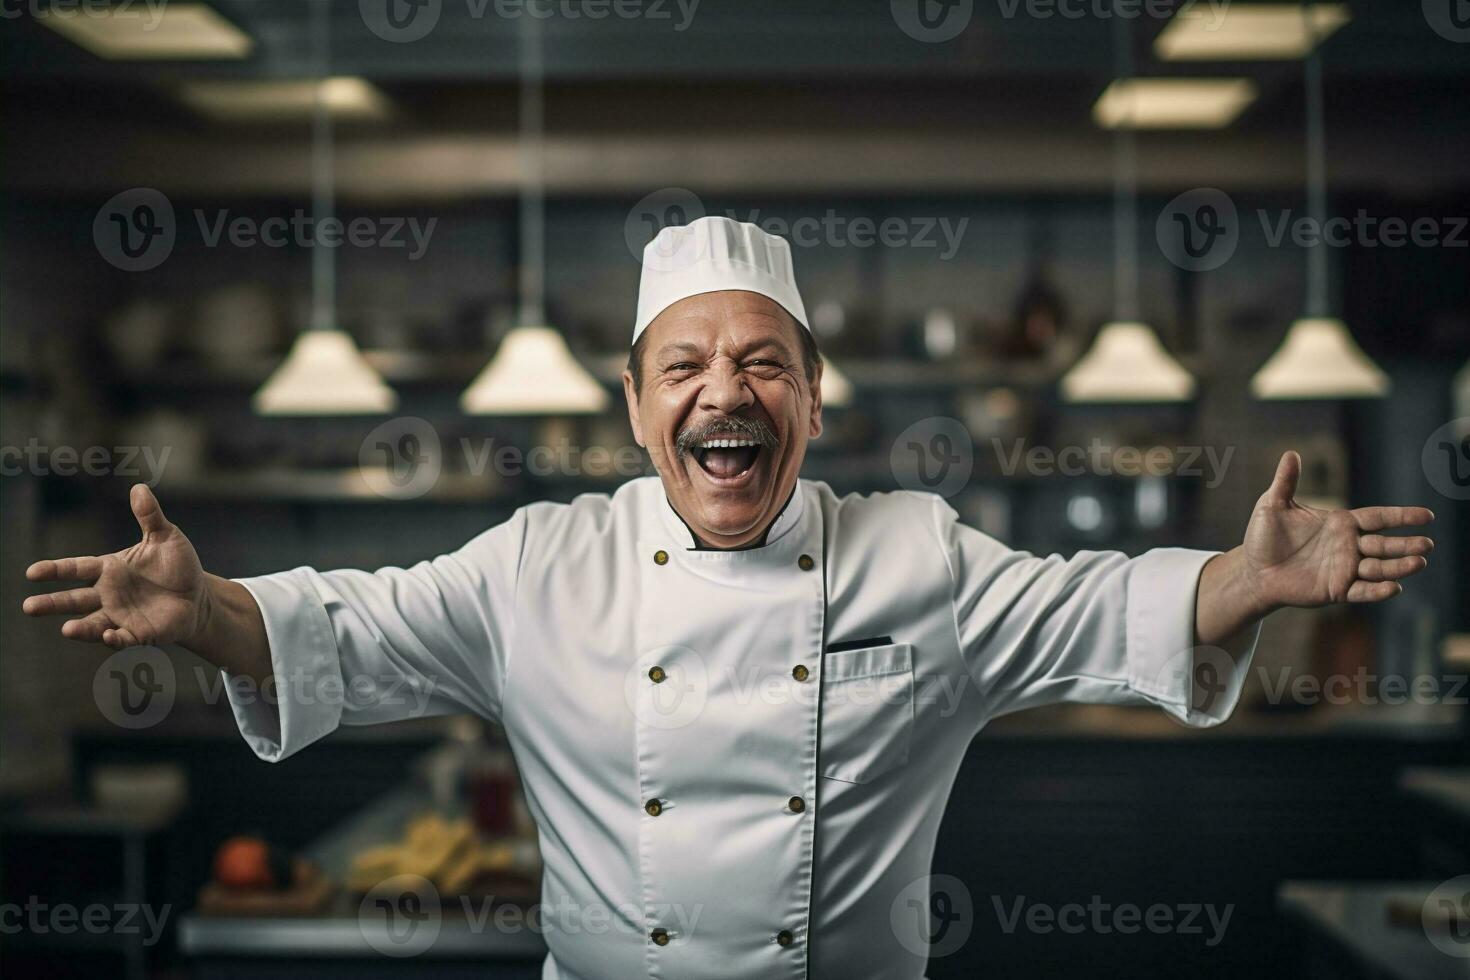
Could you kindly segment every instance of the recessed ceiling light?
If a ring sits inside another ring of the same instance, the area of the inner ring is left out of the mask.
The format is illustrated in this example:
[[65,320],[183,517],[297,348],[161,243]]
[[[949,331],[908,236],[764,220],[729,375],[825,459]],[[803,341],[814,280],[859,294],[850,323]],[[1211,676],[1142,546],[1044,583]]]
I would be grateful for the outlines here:
[[205,4],[166,3],[128,4],[115,7],[99,7],[88,3],[70,11],[63,7],[38,13],[38,21],[99,57],[111,60],[207,60],[244,58],[252,51],[253,40]]
[[235,122],[286,121],[308,118],[313,111],[319,85],[333,117],[363,119],[382,119],[390,113],[390,102],[382,92],[365,79],[354,77],[334,77],[321,82],[314,80],[268,80],[197,81],[185,83],[179,90],[179,98],[187,105],[203,114],[222,121]]
[[1249,79],[1135,78],[1114,81],[1099,98],[1093,109],[1094,120],[1105,128],[1219,128],[1230,125],[1256,96],[1256,88]]
[[1312,30],[1308,30],[1302,8],[1293,4],[1229,4],[1220,12],[1214,14],[1200,5],[1193,5],[1176,15],[1155,41],[1154,51],[1163,60],[1286,60],[1302,58],[1320,42],[1350,21],[1351,15],[1344,4],[1311,4]]

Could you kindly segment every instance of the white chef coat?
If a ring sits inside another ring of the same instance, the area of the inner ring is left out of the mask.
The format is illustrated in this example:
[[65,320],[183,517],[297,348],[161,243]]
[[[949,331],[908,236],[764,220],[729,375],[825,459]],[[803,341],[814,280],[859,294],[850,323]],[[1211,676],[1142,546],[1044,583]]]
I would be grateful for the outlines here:
[[242,580],[261,606],[281,695],[279,708],[230,694],[241,732],[260,758],[283,759],[343,724],[381,723],[420,713],[472,712],[504,725],[541,838],[547,978],[922,978],[923,948],[898,938],[893,907],[907,887],[929,874],[938,827],[962,756],[988,718],[1059,701],[1122,704],[1153,703],[1193,726],[1220,723],[1238,698],[1251,650],[1236,659],[1200,711],[1193,686],[1194,607],[1199,572],[1213,552],[1162,548],[1131,559],[1119,553],[1081,552],[1069,560],[1020,553],[965,525],[938,496],[907,492],[837,497],[826,484],[802,480],[761,547],[742,551],[701,551],[653,477],[605,494],[527,506],[456,551],[407,569],[320,572],[307,568]]

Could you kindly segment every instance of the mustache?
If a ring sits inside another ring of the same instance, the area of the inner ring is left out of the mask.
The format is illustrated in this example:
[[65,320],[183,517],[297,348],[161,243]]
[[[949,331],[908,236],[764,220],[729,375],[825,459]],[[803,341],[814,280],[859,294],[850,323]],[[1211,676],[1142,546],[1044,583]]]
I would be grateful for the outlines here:
[[717,436],[739,436],[753,440],[762,448],[776,449],[780,442],[773,429],[761,419],[742,416],[719,416],[688,424],[678,432],[675,441],[676,454],[683,459],[696,451],[704,440]]

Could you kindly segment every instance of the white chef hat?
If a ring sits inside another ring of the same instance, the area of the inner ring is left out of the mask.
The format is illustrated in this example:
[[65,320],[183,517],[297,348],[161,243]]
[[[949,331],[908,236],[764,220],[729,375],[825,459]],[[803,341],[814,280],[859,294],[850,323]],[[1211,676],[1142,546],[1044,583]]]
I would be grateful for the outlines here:
[[765,232],[756,225],[718,216],[705,216],[686,225],[664,227],[644,249],[641,279],[633,343],[660,313],[674,303],[686,297],[719,290],[747,290],[767,296],[785,308],[803,327],[809,328],[806,312],[795,282],[790,245],[781,237]]

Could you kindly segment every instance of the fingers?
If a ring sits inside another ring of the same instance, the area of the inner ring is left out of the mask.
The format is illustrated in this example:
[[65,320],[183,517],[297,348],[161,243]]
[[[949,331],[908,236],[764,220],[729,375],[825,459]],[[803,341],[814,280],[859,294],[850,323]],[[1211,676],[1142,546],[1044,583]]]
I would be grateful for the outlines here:
[[1301,471],[1301,457],[1294,451],[1288,451],[1281,457],[1271,485],[1263,496],[1269,501],[1283,506],[1290,503],[1295,494]]
[[61,626],[61,635],[68,639],[90,642],[101,642],[105,631],[112,629],[114,625],[105,612],[98,610],[85,617],[69,620]]
[[1430,538],[1423,536],[1389,536],[1369,534],[1360,536],[1359,541],[1360,551],[1366,556],[1378,558],[1394,558],[1412,555],[1427,555],[1433,550],[1434,544]]
[[97,590],[93,588],[84,588],[43,595],[30,596],[23,601],[23,610],[27,615],[40,616],[63,614],[86,614],[101,608],[102,600]]
[[112,628],[104,631],[101,638],[102,642],[115,649],[122,649],[133,646],[140,645],[140,640],[126,628]]
[[1361,559],[1358,568],[1358,578],[1370,582],[1392,581],[1415,573],[1423,569],[1428,562],[1421,556],[1410,556],[1393,559],[1380,559],[1371,557]]
[[1429,524],[1434,520],[1433,512],[1426,508],[1418,507],[1373,506],[1355,509],[1350,512],[1363,531],[1375,531],[1391,528]]
[[1402,592],[1402,586],[1395,582],[1371,582],[1359,580],[1354,582],[1349,588],[1347,599],[1349,603],[1366,603],[1377,602],[1394,597]]
[[26,577],[29,581],[54,581],[77,580],[94,582],[101,576],[103,564],[101,558],[86,556],[38,561],[27,568]]
[[159,534],[168,530],[170,526],[150,488],[145,483],[134,484],[130,491],[130,506],[143,534]]

